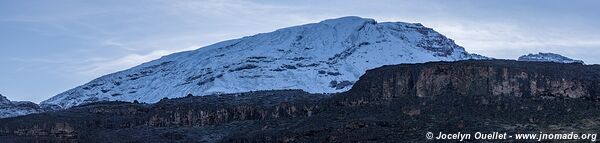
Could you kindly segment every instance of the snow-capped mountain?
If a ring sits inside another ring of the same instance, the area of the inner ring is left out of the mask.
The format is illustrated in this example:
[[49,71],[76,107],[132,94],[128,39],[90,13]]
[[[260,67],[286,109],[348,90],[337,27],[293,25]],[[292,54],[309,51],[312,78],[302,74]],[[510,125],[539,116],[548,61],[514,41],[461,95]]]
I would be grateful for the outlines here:
[[0,95],[0,107],[8,106],[12,104],[13,103],[1,94]]
[[302,89],[309,92],[318,93],[329,93],[345,91],[367,70],[384,65],[406,63],[419,63],[431,61],[449,61],[469,59],[484,59],[488,57],[469,54],[465,49],[439,33],[418,23],[388,22],[379,23],[372,19],[356,17],[343,17],[310,24],[280,29],[273,32],[260,34],[221,42],[194,50],[171,54],[126,70],[103,76],[93,80],[88,83],[62,93],[42,102],[44,107],[66,108],[85,103],[109,100],[131,101],[136,100],[149,103],[156,102],[165,97],[171,98],[184,96],[190,93],[197,96],[218,93],[230,93],[261,90],[284,89]]
[[518,61],[528,61],[547,62],[568,63],[579,63],[583,64],[584,62],[580,60],[575,60],[558,54],[552,53],[541,53],[541,52],[537,54],[531,54],[520,56],[518,59]]
[[42,111],[38,105],[34,103],[26,101],[11,101],[9,100],[5,97],[0,94],[0,118],[5,118],[17,116],[30,114],[35,113],[42,112]]

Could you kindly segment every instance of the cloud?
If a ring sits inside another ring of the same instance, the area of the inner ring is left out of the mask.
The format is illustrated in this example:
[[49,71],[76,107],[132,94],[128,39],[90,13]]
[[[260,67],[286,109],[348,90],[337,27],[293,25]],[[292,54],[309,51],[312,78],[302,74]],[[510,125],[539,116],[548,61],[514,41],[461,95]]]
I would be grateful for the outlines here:
[[127,69],[141,64],[149,61],[154,60],[166,55],[177,52],[185,51],[193,49],[198,47],[191,47],[185,48],[175,51],[165,50],[158,50],[145,54],[129,54],[122,57],[116,59],[99,61],[93,62],[88,65],[89,66],[84,66],[80,68],[76,68],[77,73],[88,76],[96,76],[108,74],[113,72]]
[[544,33],[537,32],[513,25],[509,24],[485,23],[480,23],[476,25],[456,24],[446,24],[434,26],[436,29],[455,39],[459,39],[463,44],[473,48],[492,48],[496,47],[511,48],[529,48],[538,47],[561,46],[585,47],[592,46],[596,46],[600,45],[600,41],[592,39],[585,39],[585,37],[576,35],[552,35],[544,32]]
[[91,63],[90,65],[79,68],[77,73],[83,75],[94,76],[106,74],[117,71],[123,70],[140,64],[151,60],[156,59],[162,56],[171,53],[163,50],[157,50],[159,51],[154,51],[150,53],[142,55],[138,54],[130,54],[120,58],[112,60],[109,60]]
[[[145,35],[140,35],[123,32],[116,32],[108,27],[83,21],[76,21],[78,25],[97,33],[111,33],[97,36],[97,44],[108,50],[117,50],[112,53],[126,53],[120,56],[104,60],[77,64],[77,66],[70,66],[69,70],[88,77],[98,76],[129,68],[158,58],[162,56],[177,52],[196,49],[214,43],[230,39],[238,38],[290,26],[311,22],[316,22],[302,14],[296,15],[292,13],[303,11],[299,8],[267,4],[261,4],[251,1],[237,0],[215,1],[210,0],[206,1],[174,1],[154,3],[150,9],[134,9],[135,13],[153,13],[157,15],[150,17],[142,15],[127,21],[128,26],[139,25],[145,27],[136,27]],[[169,27],[159,27],[162,29],[156,29],[151,25],[169,25]],[[157,18],[166,18],[170,20],[157,21]],[[136,32],[136,29],[125,29],[131,32]],[[176,27],[180,24],[184,27]]]
[[[110,59],[78,64],[82,66],[75,69],[76,73],[88,76],[97,76],[129,68],[174,52],[193,49],[224,40],[242,37],[290,26],[313,22],[344,15],[352,10],[348,8],[327,9],[322,7],[308,7],[301,5],[279,5],[271,3],[260,3],[255,1],[235,0],[225,0],[185,1],[170,2],[158,1],[146,9],[140,8],[127,11],[134,14],[147,13],[132,19],[127,19],[125,23],[115,23],[129,26],[142,25],[147,27],[133,27],[124,32],[120,32],[111,28],[86,21],[76,21],[75,23],[101,35],[97,36],[98,46],[119,51],[124,54]],[[587,47],[600,46],[600,40],[579,35],[556,35],[535,31],[545,29],[529,29],[512,21],[497,22],[499,21],[469,20],[462,17],[435,19],[435,15],[425,14],[418,18],[406,18],[398,20],[394,15],[379,15],[366,13],[381,21],[403,21],[410,20],[423,23],[428,26],[451,38],[471,52],[499,58],[512,58],[531,52],[558,52],[553,47]],[[450,8],[430,3],[434,11],[446,10]],[[153,26],[172,25],[158,30]],[[110,10],[105,10],[102,14],[111,15]],[[166,18],[170,20],[156,21],[161,18]],[[147,35],[130,34],[140,32]],[[404,13],[401,17],[408,17]],[[182,47],[195,47],[193,48],[180,48]]]
[[[459,22],[445,21],[443,22],[431,22],[428,26],[432,27],[439,32],[454,40],[458,44],[466,48],[468,51],[498,58],[506,58],[513,59],[521,55],[529,53],[546,52],[553,52],[561,54],[567,54],[575,56],[574,58],[588,58],[590,57],[576,56],[590,51],[583,49],[588,49],[594,47],[600,47],[600,38],[592,34],[577,32],[568,32],[567,29],[555,29],[544,27],[532,27],[529,25],[520,25],[516,23],[482,22]],[[587,59],[590,61],[595,61],[597,60]]]

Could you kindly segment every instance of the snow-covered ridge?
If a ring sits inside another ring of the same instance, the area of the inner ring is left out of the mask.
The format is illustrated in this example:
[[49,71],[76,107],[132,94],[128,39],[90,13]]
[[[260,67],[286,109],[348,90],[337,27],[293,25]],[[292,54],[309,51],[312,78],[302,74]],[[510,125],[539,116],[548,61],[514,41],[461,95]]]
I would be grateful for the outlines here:
[[0,95],[0,107],[7,106],[12,104],[13,103],[1,94]]
[[11,101],[7,99],[7,98],[0,94],[0,118],[5,118],[18,116],[30,114],[35,113],[42,112],[42,111],[37,104],[31,102],[25,101]]
[[346,91],[366,70],[385,65],[405,63],[419,63],[431,61],[449,61],[469,59],[486,59],[487,57],[469,54],[465,49],[439,33],[418,23],[388,22],[379,23],[372,19],[356,17],[343,17],[310,24],[280,29],[269,33],[264,33],[232,40],[228,40],[194,50],[171,54],[126,70],[103,76],[93,80],[88,83],[62,93],[42,102],[42,106],[56,108],[67,108],[85,103],[109,100],[151,102],[156,102],[165,97],[171,98],[184,96],[190,93],[194,95],[204,95],[218,93],[230,93],[261,90],[286,89],[300,89],[314,93],[329,93]]
[[518,61],[529,61],[544,62],[548,62],[567,63],[579,63],[583,64],[584,62],[580,60],[575,60],[558,54],[552,53],[541,53],[541,52],[537,54],[531,54],[520,56],[518,59]]

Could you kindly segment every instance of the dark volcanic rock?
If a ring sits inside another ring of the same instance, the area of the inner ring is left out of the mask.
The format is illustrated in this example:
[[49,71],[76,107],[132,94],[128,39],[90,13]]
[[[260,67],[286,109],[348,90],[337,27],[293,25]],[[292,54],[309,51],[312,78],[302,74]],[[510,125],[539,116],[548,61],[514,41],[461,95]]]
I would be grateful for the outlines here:
[[[177,141],[186,142],[190,141],[189,134],[203,132],[202,137],[213,136],[221,138],[239,126],[231,129],[224,127],[223,132],[195,131],[204,128],[211,128],[215,125],[247,120],[264,120],[284,118],[307,117],[317,112],[319,99],[329,97],[328,95],[312,94],[297,90],[283,90],[279,91],[264,91],[244,93],[207,96],[191,96],[175,99],[165,99],[155,104],[140,104],[125,102],[103,102],[93,103],[76,107],[63,111],[49,112],[0,120],[0,140],[7,140],[28,142],[32,140],[42,140],[52,142],[96,142],[100,138],[105,138],[109,140],[99,140],[103,142],[129,142],[133,141],[152,142],[158,142]],[[202,140],[211,141],[211,139],[196,138],[192,140]],[[131,136],[126,138],[119,138],[124,135]]]
[[[482,132],[535,133],[543,132],[552,133],[595,133],[600,131],[600,112],[598,98],[600,94],[600,65],[563,64],[542,62],[523,62],[499,60],[483,61],[440,62],[420,64],[409,64],[386,66],[368,71],[348,92],[332,95],[311,94],[294,90],[253,92],[247,93],[166,99],[156,104],[139,104],[123,102],[106,102],[89,104],[62,111],[50,112],[0,120],[0,140],[7,142],[421,142],[432,141],[425,138],[427,132],[459,132],[467,133]],[[516,141],[510,140],[488,140],[490,141]]]
[[439,62],[420,64],[406,64],[391,66],[385,66],[376,69],[370,70],[364,75],[360,79],[349,93],[376,96],[382,96],[374,98],[390,98],[407,95],[415,95],[421,97],[434,96],[448,94],[470,95],[474,96],[483,95],[528,97],[539,97],[543,96],[552,97],[557,97],[586,98],[594,100],[598,100],[600,93],[600,66],[586,66],[579,64],[566,64],[539,62],[532,63],[503,60],[485,60],[481,61],[465,61],[449,63],[447,62]]

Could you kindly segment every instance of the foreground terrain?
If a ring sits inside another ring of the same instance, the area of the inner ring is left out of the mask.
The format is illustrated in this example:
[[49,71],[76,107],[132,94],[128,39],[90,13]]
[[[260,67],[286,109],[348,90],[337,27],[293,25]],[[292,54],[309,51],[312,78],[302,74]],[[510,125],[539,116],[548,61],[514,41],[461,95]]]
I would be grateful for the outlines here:
[[382,67],[367,71],[354,85],[350,91],[336,94],[312,94],[297,90],[280,90],[204,96],[193,96],[171,99],[164,99],[154,104],[122,102],[102,102],[83,105],[61,111],[49,112],[5,119],[0,119],[0,139],[4,142],[360,142],[419,142],[432,141],[425,138],[427,132],[490,132],[527,133],[549,132],[554,133],[595,133],[600,131],[600,112],[598,107],[600,94],[600,66],[594,65],[548,63],[542,62],[523,62],[500,60],[440,62],[420,64],[406,64]]

